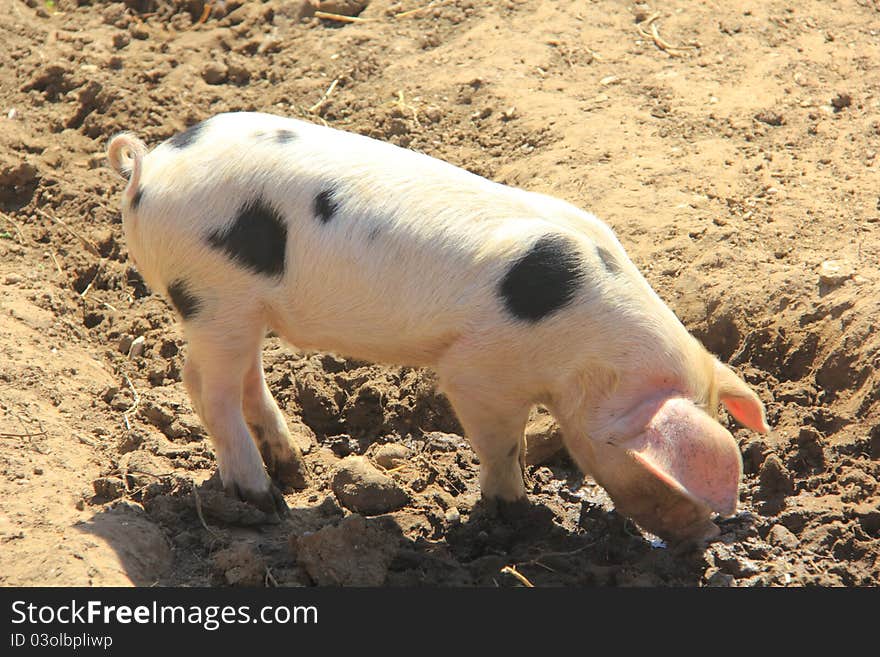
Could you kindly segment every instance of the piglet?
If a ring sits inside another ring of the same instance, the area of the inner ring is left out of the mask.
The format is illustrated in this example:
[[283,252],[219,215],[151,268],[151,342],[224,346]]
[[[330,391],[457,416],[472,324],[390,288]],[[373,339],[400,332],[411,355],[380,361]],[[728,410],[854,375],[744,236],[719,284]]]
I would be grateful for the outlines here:
[[368,138],[296,120],[258,113],[219,114],[168,139],[149,153],[142,142],[127,133],[114,137],[107,151],[112,168],[130,177],[121,205],[128,251],[148,285],[168,298],[180,316],[188,346],[183,379],[194,406],[212,437],[222,482],[229,493],[272,513],[288,511],[279,487],[306,487],[308,471],[264,379],[260,346],[268,328],[301,349],[330,351],[358,359],[433,368],[480,460],[480,484],[484,498],[513,501],[526,496],[520,463],[526,419],[533,404],[544,403],[560,423],[567,448],[578,465],[607,489],[618,509],[648,530],[671,540],[700,539],[718,533],[711,516],[735,513],[742,466],[737,443],[716,420],[719,403],[750,430],[767,432],[764,409],[754,392],[692,337],[632,264],[611,230],[596,217],[559,199],[498,184],[431,157]]

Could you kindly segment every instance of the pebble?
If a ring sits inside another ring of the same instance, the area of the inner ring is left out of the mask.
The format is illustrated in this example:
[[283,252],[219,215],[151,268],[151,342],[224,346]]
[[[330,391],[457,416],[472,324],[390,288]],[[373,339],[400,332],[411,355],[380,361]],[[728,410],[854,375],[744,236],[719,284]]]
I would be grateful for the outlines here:
[[839,111],[850,106],[852,103],[852,98],[850,94],[845,92],[840,92],[831,100],[831,104],[835,110]]
[[145,348],[145,340],[144,336],[139,336],[131,342],[128,352],[128,358],[137,358],[142,356],[144,352]]
[[378,465],[386,470],[398,467],[404,464],[408,461],[412,454],[411,450],[404,445],[397,443],[390,443],[382,445],[378,448],[373,456],[373,461]]
[[830,287],[838,286],[853,276],[853,272],[851,268],[843,262],[836,260],[826,260],[821,263],[819,270],[819,278],[820,284]]
[[797,547],[799,540],[791,531],[781,524],[775,524],[768,533],[767,540],[771,545],[778,546],[788,549],[792,549]]
[[226,81],[228,74],[228,68],[225,64],[218,62],[211,62],[206,65],[202,72],[202,77],[207,84],[214,85],[221,84]]
[[369,0],[319,0],[316,4],[316,9],[323,12],[340,15],[349,16],[358,16],[366,7],[369,3]]
[[397,510],[405,505],[409,500],[409,496],[394,479],[380,471],[363,456],[349,456],[341,461],[336,467],[331,484],[332,490],[341,504],[352,511],[366,515],[376,515]]
[[4,279],[4,283],[8,285],[15,285],[19,283],[23,280],[21,276],[17,274],[8,274]]

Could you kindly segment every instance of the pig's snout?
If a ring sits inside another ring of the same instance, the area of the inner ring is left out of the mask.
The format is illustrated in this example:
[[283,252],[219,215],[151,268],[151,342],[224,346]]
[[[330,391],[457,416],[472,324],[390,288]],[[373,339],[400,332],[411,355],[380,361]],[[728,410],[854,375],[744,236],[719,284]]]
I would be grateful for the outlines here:
[[738,499],[738,487],[742,472],[741,456],[736,442],[728,431],[687,399],[672,398],[663,402],[641,431],[627,439],[596,445],[596,478],[608,491],[620,512],[632,518],[646,529],[662,537],[675,540],[702,539],[717,535],[718,529],[710,519],[713,512],[726,516],[735,513]]

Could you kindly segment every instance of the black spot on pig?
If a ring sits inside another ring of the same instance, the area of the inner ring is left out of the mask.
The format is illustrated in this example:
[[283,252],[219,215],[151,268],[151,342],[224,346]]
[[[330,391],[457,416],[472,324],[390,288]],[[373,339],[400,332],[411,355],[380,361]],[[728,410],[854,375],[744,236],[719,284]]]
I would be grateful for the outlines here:
[[279,276],[284,273],[287,232],[286,224],[278,211],[261,198],[248,203],[241,208],[230,227],[223,231],[216,231],[208,236],[209,243],[214,247],[223,251],[239,264],[259,274],[270,276]]
[[314,210],[317,217],[325,224],[331,220],[338,209],[338,204],[334,198],[335,193],[333,189],[327,189],[322,191],[316,196],[314,204]]
[[280,144],[287,144],[295,139],[296,135],[293,131],[286,129],[280,129],[275,132],[274,138],[276,142]]
[[187,320],[191,319],[197,314],[201,307],[201,301],[191,292],[187,283],[181,279],[177,279],[168,285],[168,295],[171,301],[183,320]]
[[516,319],[536,323],[564,307],[572,301],[583,277],[580,257],[574,244],[568,239],[559,235],[547,235],[539,239],[510,269],[501,281],[499,292],[507,310]]
[[176,134],[167,140],[166,144],[178,149],[182,149],[191,145],[197,140],[204,128],[207,122],[205,121],[191,126],[182,132]]
[[136,191],[131,200],[130,205],[130,210],[136,211],[141,203],[143,195],[143,188],[139,187]]
[[622,268],[620,263],[616,257],[612,253],[602,246],[597,246],[596,249],[598,255],[603,265],[608,273],[615,275],[622,272]]

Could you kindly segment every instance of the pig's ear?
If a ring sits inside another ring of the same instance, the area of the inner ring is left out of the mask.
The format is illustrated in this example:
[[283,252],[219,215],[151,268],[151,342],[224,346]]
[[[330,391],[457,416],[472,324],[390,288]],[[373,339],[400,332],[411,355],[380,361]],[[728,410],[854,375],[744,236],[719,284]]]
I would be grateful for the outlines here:
[[764,407],[757,395],[728,367],[716,360],[715,365],[715,377],[720,401],[734,418],[748,428],[760,433],[769,433],[769,428],[766,422]]

